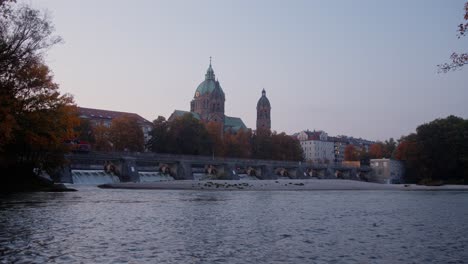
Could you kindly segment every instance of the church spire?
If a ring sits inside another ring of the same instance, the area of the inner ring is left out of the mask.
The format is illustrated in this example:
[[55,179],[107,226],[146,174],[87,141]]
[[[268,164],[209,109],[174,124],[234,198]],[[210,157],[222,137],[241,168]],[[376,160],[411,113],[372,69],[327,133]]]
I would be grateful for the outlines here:
[[211,60],[212,62],[212,58],[210,55],[210,60],[209,67],[205,76],[205,80],[215,80],[215,75],[213,70],[212,67]]

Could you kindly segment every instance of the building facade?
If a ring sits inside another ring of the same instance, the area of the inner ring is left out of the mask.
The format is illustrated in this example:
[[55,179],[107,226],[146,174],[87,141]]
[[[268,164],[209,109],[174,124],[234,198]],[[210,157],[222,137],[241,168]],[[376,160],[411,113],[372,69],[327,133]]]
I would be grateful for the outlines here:
[[304,153],[305,159],[306,161],[320,163],[329,163],[334,161],[334,143],[329,141],[328,140],[328,135],[323,131],[312,131],[306,130],[295,134],[295,138],[299,140]]
[[98,125],[102,125],[106,127],[110,127],[113,119],[124,116],[130,116],[135,118],[143,131],[145,143],[150,139],[150,133],[152,129],[152,123],[139,115],[135,113],[123,112],[106,110],[90,108],[78,107],[78,112],[81,119],[89,120],[91,125],[95,126]]
[[382,183],[402,183],[404,174],[404,167],[402,162],[397,160],[389,159],[370,159],[370,165],[373,171],[373,177],[372,181]]
[[214,122],[220,124],[224,131],[236,132],[241,129],[248,130],[241,118],[236,117],[232,117],[225,115],[225,95],[219,81],[215,78],[215,74],[211,64],[211,60],[207,71],[205,75],[205,80],[199,84],[195,91],[193,99],[190,103],[190,111],[175,110],[168,119],[169,122],[186,114],[190,114],[195,118],[205,123]]
[[333,142],[334,148],[334,159],[333,159],[335,163],[340,163],[344,161],[344,153],[345,149],[348,144],[348,141],[343,138],[339,137],[328,137],[329,142]]

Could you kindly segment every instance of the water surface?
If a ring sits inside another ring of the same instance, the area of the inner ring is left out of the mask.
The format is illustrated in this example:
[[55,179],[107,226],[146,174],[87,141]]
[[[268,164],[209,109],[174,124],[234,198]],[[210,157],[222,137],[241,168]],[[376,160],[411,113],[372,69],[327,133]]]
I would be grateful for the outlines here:
[[40,193],[0,195],[0,262],[115,263],[332,263],[468,263],[468,192],[445,191],[198,191],[142,190],[113,190],[84,186],[74,193]]

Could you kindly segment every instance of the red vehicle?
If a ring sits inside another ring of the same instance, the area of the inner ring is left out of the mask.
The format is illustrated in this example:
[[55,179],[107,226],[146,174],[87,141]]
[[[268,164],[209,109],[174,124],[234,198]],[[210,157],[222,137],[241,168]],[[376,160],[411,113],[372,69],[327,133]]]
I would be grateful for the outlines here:
[[69,140],[66,140],[64,141],[65,145],[69,146],[71,151],[75,153],[86,153],[90,152],[91,148],[91,146],[89,142],[83,140],[77,139],[73,139]]

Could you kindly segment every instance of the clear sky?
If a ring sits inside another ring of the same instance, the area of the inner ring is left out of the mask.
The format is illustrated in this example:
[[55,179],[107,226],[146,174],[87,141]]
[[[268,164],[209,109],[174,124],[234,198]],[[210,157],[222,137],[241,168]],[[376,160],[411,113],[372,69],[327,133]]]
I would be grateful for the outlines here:
[[51,49],[47,59],[63,92],[72,93],[79,106],[137,113],[152,121],[159,115],[168,118],[174,109],[188,110],[196,88],[203,80],[211,55],[215,73],[226,95],[226,115],[241,117],[248,127],[255,128],[256,104],[264,87],[272,106],[272,129],[292,133],[307,129],[321,129],[332,135],[346,135],[384,141],[390,137],[398,138],[411,132],[420,124],[453,114],[468,119],[468,67],[460,71],[438,74],[436,65],[447,61],[453,51],[468,51],[468,38],[456,39],[456,26],[462,22],[464,0],[436,0],[276,1],[193,0],[148,1],[85,0],[75,1],[53,0],[24,0],[35,7],[49,11],[58,33],[65,42]]

